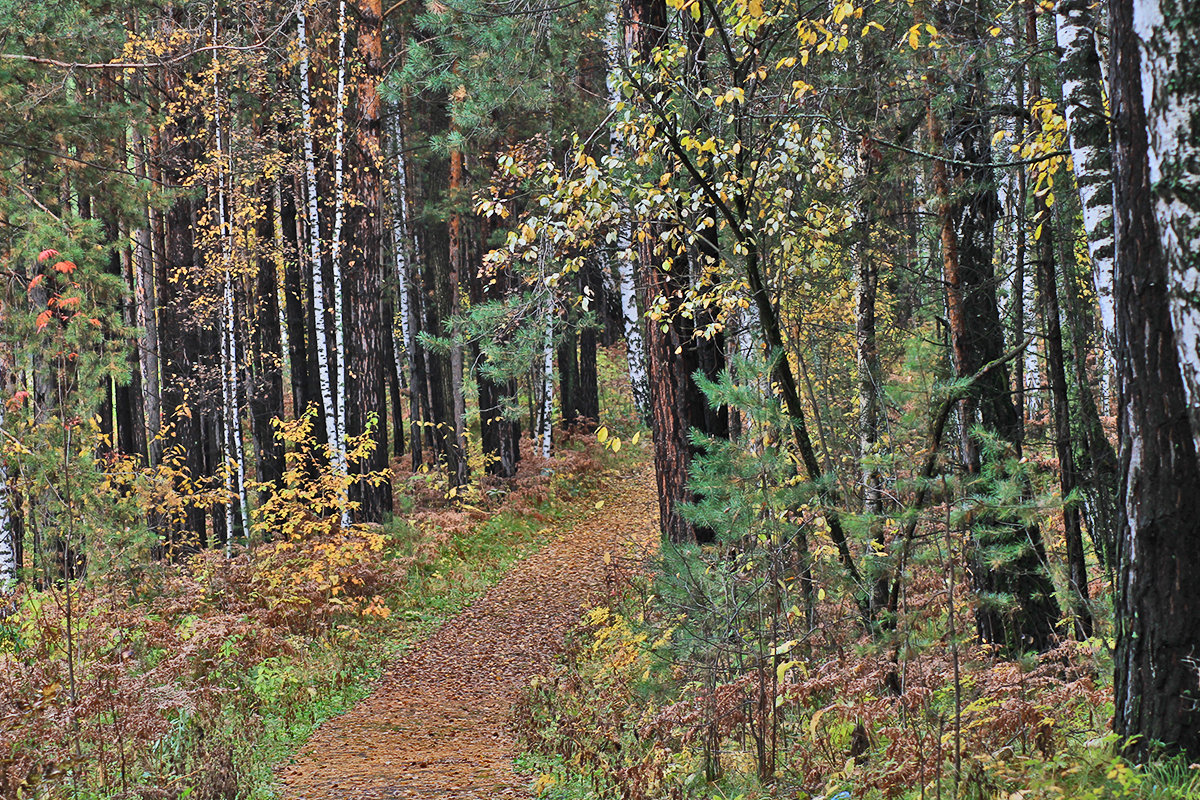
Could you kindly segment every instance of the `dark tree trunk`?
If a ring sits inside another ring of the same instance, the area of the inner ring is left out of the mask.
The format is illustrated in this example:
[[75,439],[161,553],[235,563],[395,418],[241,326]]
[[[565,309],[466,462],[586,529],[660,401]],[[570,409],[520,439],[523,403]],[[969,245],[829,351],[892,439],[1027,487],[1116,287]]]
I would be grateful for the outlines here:
[[575,427],[578,415],[576,403],[579,367],[574,314],[568,309],[567,316],[566,329],[557,347],[557,365],[559,376],[559,393],[560,413],[563,429],[570,429]]
[[[466,455],[460,450],[455,430],[453,388],[451,376],[451,360],[448,354],[424,347],[426,356],[425,362],[429,399],[429,430],[433,448],[444,465],[453,486],[465,484],[467,470]],[[422,306],[425,313],[424,324],[421,329],[443,337],[446,333],[443,322],[449,314],[451,289],[447,230],[444,224],[433,222],[422,226],[424,234],[422,282],[423,286]],[[439,170],[429,170],[435,181]]]
[[[215,476],[223,463],[221,448],[223,429],[221,410],[216,403],[214,407],[200,415],[200,444],[196,449],[201,452],[203,461],[202,471],[205,476]],[[208,507],[207,512],[211,518],[211,537],[202,534],[198,545],[202,548],[209,546],[223,546],[227,541],[230,532],[226,523],[225,503],[217,503]]]
[[432,418],[429,399],[429,385],[426,372],[426,352],[418,337],[422,329],[424,294],[420,270],[409,263],[408,307],[409,323],[412,341],[409,355],[410,427],[410,443],[411,465],[414,472],[420,468],[424,462],[425,442],[430,439],[429,429],[424,423]]
[[[689,353],[693,352],[676,319],[666,324],[655,323],[647,326],[646,346],[655,460],[662,533],[667,540],[677,543],[696,541],[698,537],[693,525],[680,514],[680,506],[694,501],[694,496],[688,485],[688,469],[691,458],[691,447],[688,437],[689,421],[692,415],[687,403],[688,365],[676,352],[686,347]],[[639,245],[639,263],[643,265],[644,296],[648,308],[661,296],[671,298],[674,294],[676,276],[658,266],[651,241]]]
[[[485,459],[485,471],[494,477],[507,478],[515,476],[520,456],[519,448],[521,433],[520,421],[513,415],[516,409],[518,384],[516,380],[495,381],[485,374],[486,363],[478,345],[471,345],[471,361],[478,388],[481,448]],[[468,273],[468,288],[472,304],[501,300],[516,288],[511,271],[503,269],[484,275],[482,271],[482,260],[473,258],[473,266]],[[478,238],[484,239],[485,228]]]
[[[689,275],[684,258],[661,252],[657,236],[650,235],[638,244],[638,262],[641,266],[645,306],[652,309],[660,296],[668,301],[663,316],[647,326],[646,344],[651,417],[662,534],[669,541],[678,543],[711,540],[711,531],[697,530],[681,513],[680,508],[695,498],[688,484],[688,470],[694,452],[689,439],[689,428],[704,425],[709,412],[706,399],[697,389],[691,377],[700,367],[701,353],[692,339],[692,324],[675,310],[688,286]],[[668,23],[665,3],[660,0],[629,0],[626,18],[626,43],[629,51],[648,64],[655,48],[665,41]]]
[[301,417],[315,398],[310,395],[308,382],[310,373],[308,341],[307,337],[308,319],[305,300],[305,287],[312,280],[305,267],[305,249],[301,244],[298,231],[295,183],[285,179],[280,184],[280,216],[285,252],[285,303],[288,337],[288,351],[293,418]]
[[1079,485],[1079,476],[1075,461],[1070,420],[1069,400],[1062,341],[1050,209],[1044,206],[1037,218],[1043,226],[1036,276],[1045,332],[1046,358],[1053,410],[1055,447],[1059,462],[1060,489],[1064,500],[1063,513],[1069,587],[1074,608],[1076,637],[1081,641],[1092,636],[1093,623],[1089,600],[1088,579],[1084,552],[1080,511],[1075,501],[1067,501]]
[[1168,304],[1167,269],[1152,203],[1139,47],[1133,25],[1131,0],[1112,0],[1110,42],[1114,147],[1115,223],[1115,290],[1123,498],[1118,555],[1117,641],[1114,694],[1114,732],[1122,737],[1136,737],[1125,752],[1143,760],[1161,749],[1185,754],[1190,761],[1200,758],[1200,689],[1195,661],[1200,649],[1200,547],[1200,475]]
[[[1070,409],[1063,349],[1055,260],[1054,216],[1044,194],[1035,197],[1035,223],[1041,231],[1035,277],[1043,320],[1046,363],[1054,425],[1055,450],[1059,460],[1060,489],[1064,500],[1063,515],[1069,590],[1074,612],[1074,632],[1080,641],[1090,638],[1094,629],[1089,600],[1088,578],[1083,547],[1081,516],[1078,506],[1070,498],[1079,485],[1078,469],[1075,461],[1070,420]],[[1028,43],[1034,52],[1039,46],[1037,15],[1031,6],[1026,15],[1026,34]],[[1034,98],[1043,95],[1040,77],[1035,69],[1031,74],[1030,89]],[[1034,130],[1040,132],[1040,122],[1034,120]]]
[[[115,384],[114,428],[116,449],[120,454],[145,457],[145,431],[140,376],[140,362],[135,341],[130,341],[128,360],[130,378],[128,382]],[[122,322],[132,328],[135,324],[132,272],[128,246],[124,244],[114,248],[110,255],[109,272],[121,278],[129,293],[121,302]],[[110,240],[120,241],[120,228],[115,222],[106,225]]]
[[265,210],[257,225],[256,236],[260,249],[257,280],[257,324],[252,332],[252,361],[255,379],[247,385],[250,390],[249,404],[258,468],[258,481],[282,487],[284,464],[284,446],[271,423],[273,418],[284,416],[282,360],[282,334],[278,296],[278,275],[273,250],[275,235],[275,212],[273,188],[265,184],[261,187],[265,200]]
[[[1005,341],[1000,321],[993,261],[994,229],[999,209],[991,160],[989,128],[981,112],[988,100],[983,74],[975,71],[953,111],[948,148],[958,159],[952,184],[966,188],[957,196],[951,197],[949,171],[945,162],[934,162],[934,191],[940,207],[942,250],[954,365],[959,378],[968,378],[1001,358]],[[1048,649],[1054,641],[1054,626],[1060,614],[1046,567],[1045,551],[1039,527],[1010,514],[985,514],[973,522],[972,574],[979,605],[975,619],[981,641],[999,644],[1011,653]],[[1021,418],[1011,398],[1008,371],[1000,363],[975,379],[970,395],[960,404],[963,465],[968,474],[978,479],[983,473],[982,443],[973,432],[977,423],[1018,455],[1021,447]],[[934,153],[944,148],[940,124],[931,104],[928,114],[929,135]],[[1004,459],[1003,453],[991,457]]]
[[351,437],[363,434],[373,420],[374,448],[368,457],[350,465],[352,473],[383,473],[383,478],[354,484],[350,496],[360,504],[355,514],[356,521],[381,522],[384,514],[392,511],[391,480],[386,476],[389,462],[387,406],[387,372],[385,335],[392,321],[383,314],[384,267],[381,258],[383,194],[380,166],[382,123],[378,84],[382,77],[382,0],[355,0],[358,11],[357,46],[361,69],[358,82],[357,129],[350,172],[352,192],[358,200],[347,208],[352,247],[346,248],[349,259],[344,272],[343,290],[346,295],[345,316],[347,436]]
[[[158,262],[159,343],[162,377],[162,411],[165,428],[169,426],[163,460],[176,462],[190,480],[200,480],[204,473],[199,414],[192,411],[197,399],[185,395],[185,388],[193,379],[193,366],[197,363],[198,347],[186,321],[190,312],[184,290],[186,277],[194,269],[196,256],[193,235],[194,199],[182,193],[165,213],[163,220],[164,257]],[[161,169],[164,186],[179,187],[183,180],[182,169],[193,149],[186,131],[173,126],[163,133],[163,152],[171,152],[173,147],[182,151],[169,157]],[[191,534],[192,544],[203,546],[205,533],[205,510],[191,505],[186,512],[185,530]],[[171,544],[182,544],[178,536]]]
[[[1112,579],[1117,535],[1119,464],[1116,453],[1102,425],[1093,391],[1088,369],[1089,341],[1094,333],[1090,310],[1085,311],[1072,275],[1066,275],[1061,284],[1066,305],[1065,318],[1070,336],[1072,360],[1072,378],[1076,401],[1077,440],[1081,443],[1077,451],[1077,465],[1084,497],[1083,516],[1098,560]],[[1072,249],[1060,240],[1059,245],[1064,268],[1075,265]]]
[[[394,324],[385,324],[385,344],[386,376],[390,398],[392,447],[394,457],[398,459],[403,456],[405,447],[405,424],[402,399],[400,367],[397,358],[396,330]],[[385,320],[394,320],[395,316],[394,308],[389,298],[384,304],[383,313]]]
[[[600,412],[597,364],[597,326],[587,325],[579,331],[579,353],[574,391],[574,405],[578,419],[577,426],[584,432],[592,432],[598,424]],[[603,281],[599,265],[594,258],[587,258],[579,276],[580,293],[589,299],[589,307],[600,323],[602,310],[600,303],[603,296]]]

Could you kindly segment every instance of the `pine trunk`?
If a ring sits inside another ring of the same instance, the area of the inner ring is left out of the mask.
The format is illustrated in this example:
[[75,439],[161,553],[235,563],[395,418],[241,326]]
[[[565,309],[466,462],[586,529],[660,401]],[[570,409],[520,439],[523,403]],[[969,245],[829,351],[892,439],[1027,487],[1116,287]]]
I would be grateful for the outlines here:
[[284,417],[282,335],[278,293],[278,266],[274,244],[277,238],[274,193],[271,186],[263,184],[260,188],[265,207],[258,223],[256,237],[260,253],[257,265],[257,324],[253,333],[253,362],[255,381],[250,394],[250,409],[257,461],[257,480],[262,483],[271,483],[283,489],[284,444],[277,436],[271,420]]
[[311,371],[309,360],[309,343],[307,339],[308,320],[305,285],[310,280],[304,268],[306,258],[300,235],[297,216],[295,181],[285,180],[279,185],[280,217],[285,258],[284,279],[284,303],[287,323],[288,351],[288,361],[292,399],[292,415],[296,420],[304,415],[315,398],[309,393],[309,378]]
[[[933,163],[933,188],[939,214],[943,269],[953,362],[958,379],[967,379],[1002,357],[1004,346],[993,263],[993,233],[998,204],[991,161],[990,132],[977,110],[984,106],[982,75],[976,73],[958,102],[950,131],[954,148],[948,152],[957,158],[954,184],[969,187],[961,197],[951,197],[948,163],[938,157]],[[1009,653],[1048,649],[1054,641],[1054,627],[1059,615],[1052,584],[1045,570],[1046,558],[1039,527],[1008,516],[987,514],[973,524],[974,547],[972,573],[980,604],[975,617],[980,640],[1001,645]],[[1021,418],[1012,401],[1007,370],[1000,364],[974,379],[970,393],[960,404],[961,453],[967,474],[982,476],[984,453],[973,429],[977,423],[1016,451],[1021,441]],[[931,149],[937,156],[947,151],[940,120],[930,103],[926,114]]]
[[382,478],[353,485],[351,497],[359,502],[355,521],[380,522],[392,509],[391,481],[387,473],[389,461],[387,406],[387,351],[384,331],[392,323],[383,313],[384,268],[381,257],[382,249],[383,194],[381,173],[382,153],[382,118],[378,86],[382,76],[382,0],[356,0],[358,24],[357,39],[359,74],[357,89],[357,113],[352,188],[355,199],[350,216],[354,247],[346,276],[348,337],[342,374],[346,379],[342,409],[346,416],[347,436],[360,436],[371,426],[374,447],[369,456],[350,467],[355,474],[375,473]]

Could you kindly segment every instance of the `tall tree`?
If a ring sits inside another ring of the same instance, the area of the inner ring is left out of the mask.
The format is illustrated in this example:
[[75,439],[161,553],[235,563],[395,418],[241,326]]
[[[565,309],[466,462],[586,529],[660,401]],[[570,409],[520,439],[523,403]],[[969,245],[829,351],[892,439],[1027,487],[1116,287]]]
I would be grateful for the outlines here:
[[[968,395],[959,406],[962,466],[977,482],[984,474],[985,440],[978,436],[977,425],[1019,454],[1021,446],[1021,417],[1011,398],[1007,368],[1003,363],[1004,337],[999,315],[994,258],[994,237],[999,208],[991,148],[992,134],[986,109],[992,103],[981,63],[967,59],[963,74],[956,76],[945,135],[941,116],[931,96],[927,111],[928,135],[935,159],[932,165],[934,194],[938,209],[944,278],[953,363],[958,379],[973,378]],[[973,579],[980,602],[975,621],[982,641],[1003,645],[1009,652],[1050,648],[1059,612],[1047,570],[1045,549],[1038,526],[1002,512],[974,521]],[[943,8],[937,27],[952,35],[962,50],[984,46],[976,15],[956,15],[953,8]],[[1003,463],[1004,454],[989,457]],[[953,194],[950,186],[963,187]]]
[[388,465],[387,374],[389,367],[386,348],[384,304],[384,267],[382,261],[383,218],[382,151],[382,114],[378,88],[383,69],[381,0],[356,0],[358,69],[355,143],[351,182],[354,201],[349,208],[353,245],[343,285],[348,324],[344,356],[348,415],[346,432],[350,436],[362,435],[373,422],[374,449],[363,463],[350,466],[355,473],[377,473],[380,477],[354,484],[353,496],[359,503],[356,520],[378,522],[392,510],[391,482],[386,475]]
[[1059,60],[1064,110],[1076,184],[1078,189],[1089,254],[1093,267],[1093,281],[1104,334],[1108,338],[1106,352],[1110,352],[1115,331],[1113,304],[1113,264],[1112,151],[1109,140],[1108,121],[1104,113],[1103,82],[1091,4],[1083,0],[1062,0],[1055,5],[1056,38],[1062,54]]
[[[1144,760],[1163,748],[1200,759],[1200,676],[1193,663],[1200,646],[1200,582],[1195,579],[1200,567],[1200,474],[1173,324],[1170,275],[1172,264],[1163,249],[1160,230],[1174,222],[1169,214],[1158,219],[1153,201],[1156,178],[1163,173],[1152,171],[1145,102],[1142,65],[1132,0],[1111,0],[1110,70],[1114,147],[1115,224],[1115,287],[1123,499],[1119,541],[1114,732],[1131,738],[1126,752]],[[1156,92],[1156,65],[1150,65],[1151,89]]]
[[1200,195],[1196,192],[1200,181],[1200,83],[1195,79],[1200,50],[1200,5],[1190,0],[1140,0],[1133,5],[1133,24],[1141,43],[1143,97],[1148,133],[1149,184],[1153,192],[1162,252],[1167,264],[1168,293],[1179,363],[1195,442],[1200,446]]

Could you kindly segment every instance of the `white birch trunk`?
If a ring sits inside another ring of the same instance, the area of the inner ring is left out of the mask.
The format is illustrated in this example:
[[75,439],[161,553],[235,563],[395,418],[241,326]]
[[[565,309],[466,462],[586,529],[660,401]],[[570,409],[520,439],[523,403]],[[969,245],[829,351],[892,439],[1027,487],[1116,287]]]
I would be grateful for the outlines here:
[[392,139],[396,151],[395,158],[396,177],[392,182],[393,198],[392,238],[395,255],[401,339],[403,350],[396,348],[397,370],[399,375],[404,375],[403,356],[413,352],[409,319],[408,273],[410,260],[408,246],[408,194],[406,164],[399,110],[391,117]]
[[[1025,349],[1022,357],[1024,361],[1024,378],[1026,409],[1018,411],[1032,417],[1041,409],[1043,393],[1041,386],[1039,349],[1041,345],[1040,338]],[[1035,297],[1034,274],[1032,269],[1025,269],[1024,296],[1028,298]],[[1035,319],[1027,310],[1026,326],[1027,330],[1034,324]]]
[[[346,470],[346,413],[345,400],[347,381],[347,361],[344,343],[342,274],[341,256],[342,252],[342,232],[344,217],[344,193],[345,97],[346,67],[345,47],[346,43],[346,0],[340,0],[338,22],[339,27],[337,94],[335,108],[335,142],[334,217],[331,247],[333,308],[336,362],[336,383],[332,389],[335,401],[338,448],[336,460],[342,472]],[[343,512],[342,520],[344,526],[348,521],[347,512]]]
[[554,385],[554,307],[552,290],[547,286],[546,315],[543,357],[542,435],[541,450],[543,459],[548,459],[552,451],[552,428]]
[[1133,0],[1134,28],[1141,43],[1143,99],[1148,126],[1150,179],[1161,240],[1167,263],[1169,301],[1179,362],[1195,439],[1200,445],[1200,117],[1200,83],[1195,76],[1200,59],[1200,41],[1196,33],[1200,24],[1200,6],[1186,0]]
[[305,7],[302,3],[297,12],[300,56],[300,80],[303,142],[306,176],[307,221],[309,244],[309,256],[312,270],[317,366],[323,413],[333,464],[336,472],[344,472],[343,451],[337,424],[337,410],[330,378],[331,351],[325,316],[328,305],[321,264],[321,255],[316,161],[314,156],[312,103],[309,76],[309,53],[307,39]]
[[[5,462],[0,455],[0,594],[6,593],[17,578],[16,542],[13,537],[13,527],[10,512],[10,493]],[[0,398],[0,431],[3,430],[5,418],[5,403]],[[0,387],[4,386],[3,375],[0,371]]]
[[[650,412],[649,395],[645,348],[641,330],[641,321],[637,306],[634,255],[632,247],[632,220],[628,208],[623,208],[617,227],[616,252],[623,323],[627,346],[628,373],[635,405],[644,418]],[[605,45],[607,60],[607,84],[610,113],[615,115],[620,101],[619,87],[622,68],[625,62],[616,7],[611,5],[606,16]],[[624,145],[621,135],[614,124],[610,129],[610,155],[615,158],[621,155]]]
[[1094,22],[1088,0],[1060,0],[1056,8],[1056,40],[1061,49],[1060,66],[1065,116],[1075,178],[1081,205],[1087,244],[1093,267],[1093,279],[1105,342],[1105,372],[1111,371],[1113,346],[1115,342],[1115,315],[1113,295],[1113,261],[1114,257],[1112,160],[1102,90],[1103,75],[1094,36]]
[[[158,466],[160,451],[161,413],[158,352],[159,347],[156,312],[157,308],[153,253],[149,212],[143,207],[141,211],[144,215],[139,221],[144,223],[132,232],[135,282],[135,324],[143,333],[139,346],[139,359],[142,376],[142,388],[146,430],[148,463],[151,467]],[[134,170],[139,179],[147,179],[147,158],[144,141],[139,128],[135,124],[131,129],[130,137],[135,161]]]
[[[222,384],[224,428],[223,445],[226,467],[225,483],[227,496],[225,508],[226,533],[225,554],[231,558],[234,535],[234,502],[236,502],[244,536],[249,532],[248,513],[244,492],[244,458],[238,410],[238,365],[232,268],[229,245],[226,203],[223,137],[218,74],[214,55],[214,138],[215,144],[218,226],[223,278],[222,365]],[[216,8],[214,3],[213,30],[213,43],[216,44],[218,34]]]
[[[287,250],[287,244],[284,237],[282,207],[282,183],[278,177],[273,184],[273,218],[275,255],[274,262],[277,273],[276,283],[277,293],[275,300],[279,308],[285,309],[287,301],[286,256]],[[285,348],[290,339],[290,334],[288,317],[287,313],[280,313],[280,341]],[[281,370],[283,360],[281,352]]]

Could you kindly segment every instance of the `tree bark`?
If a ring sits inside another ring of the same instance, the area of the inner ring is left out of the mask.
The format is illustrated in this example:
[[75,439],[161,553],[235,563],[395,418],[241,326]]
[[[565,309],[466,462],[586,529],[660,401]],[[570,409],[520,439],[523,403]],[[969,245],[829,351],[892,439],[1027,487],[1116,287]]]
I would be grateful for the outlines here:
[[359,502],[355,521],[380,522],[392,509],[391,481],[387,473],[389,460],[386,379],[388,368],[384,330],[392,322],[383,315],[384,266],[381,259],[383,204],[381,169],[382,159],[382,118],[378,86],[382,76],[382,0],[356,0],[358,14],[357,47],[360,65],[357,89],[357,113],[352,188],[356,201],[349,212],[354,245],[343,286],[347,292],[347,344],[344,357],[346,429],[348,436],[362,435],[374,419],[374,447],[369,456],[350,468],[355,474],[382,473],[382,479],[358,482],[352,487],[351,498]]
[[[1043,193],[1035,196],[1035,232],[1040,231],[1036,280],[1043,319],[1046,362],[1054,427],[1055,450],[1059,461],[1059,481],[1063,504],[1063,517],[1069,590],[1074,613],[1074,631],[1077,639],[1083,641],[1093,634],[1093,621],[1089,601],[1088,577],[1083,546],[1081,516],[1079,508],[1071,498],[1080,482],[1075,456],[1070,420],[1070,408],[1063,348],[1056,269],[1054,217],[1047,198],[1048,185]],[[1039,48],[1038,16],[1031,6],[1026,16],[1026,38],[1032,52]],[[1036,98],[1042,95],[1041,77],[1034,69],[1031,73],[1030,93]],[[1040,132],[1041,124],[1035,119],[1034,130]]]
[[[682,514],[681,507],[696,499],[688,485],[688,470],[695,450],[689,438],[690,429],[716,436],[728,437],[728,417],[711,408],[692,377],[703,366],[708,375],[723,366],[715,342],[694,342],[693,325],[680,311],[680,304],[692,279],[686,254],[665,252],[657,234],[663,224],[643,221],[638,237],[638,262],[641,267],[645,307],[659,309],[645,330],[649,395],[662,533],[669,542],[680,543],[711,540],[713,532],[693,526]],[[654,49],[665,41],[668,26],[666,4],[661,0],[630,0],[626,14],[626,47],[643,65],[651,63]]]
[[273,188],[265,183],[260,188],[265,208],[257,226],[256,237],[259,250],[257,282],[257,324],[254,331],[254,362],[255,381],[250,399],[250,410],[255,444],[258,481],[283,488],[284,446],[271,423],[272,418],[283,418],[284,412],[282,361],[282,332],[278,294],[278,266],[275,255],[276,219]]
[[[12,500],[8,477],[6,461],[0,456],[0,596],[6,595],[17,579],[19,566],[18,555],[18,548],[10,509]],[[4,432],[6,404],[5,399],[11,395],[7,390],[7,371],[4,365],[0,363],[0,433]]]
[[304,158],[306,176],[308,256],[312,277],[312,297],[314,309],[314,348],[316,357],[314,366],[318,376],[326,440],[329,446],[335,470],[341,472],[345,470],[335,394],[336,388],[331,379],[331,371],[334,354],[326,324],[327,313],[334,302],[341,303],[340,295],[331,299],[327,295],[322,266],[320,232],[320,216],[317,185],[318,179],[317,163],[314,151],[314,128],[310,79],[309,47],[307,40],[307,13],[303,4],[298,9],[297,14],[300,61],[299,65]]
[[[951,197],[949,167],[940,157],[933,160],[933,188],[938,210],[952,355],[957,377],[963,380],[1001,357],[1004,349],[993,263],[993,233],[998,204],[991,161],[990,133],[978,110],[985,106],[983,76],[976,69],[955,107],[952,128],[953,154],[966,166],[956,165],[954,184],[968,187],[962,197]],[[980,605],[975,618],[981,641],[1002,645],[1009,653],[1048,649],[1054,641],[1054,626],[1059,614],[1052,584],[1045,570],[1046,556],[1038,527],[1010,516],[989,514],[973,524],[973,578]],[[961,447],[964,470],[976,478],[983,473],[983,448],[973,429],[976,423],[1016,450],[1020,445],[1020,418],[1011,398],[1007,370],[1001,365],[975,380],[967,397],[960,403]],[[940,119],[930,103],[926,114],[931,151],[939,155],[947,150]]]
[[[1143,75],[1134,27],[1133,0],[1111,0],[1111,96],[1114,121],[1115,249],[1115,287],[1123,499],[1118,554],[1117,645],[1115,659],[1114,730],[1120,737],[1137,737],[1124,752],[1142,760],[1164,749],[1185,754],[1190,761],[1200,758],[1200,697],[1195,659],[1200,649],[1200,580],[1200,549],[1200,474],[1172,319],[1169,277],[1172,266],[1164,252],[1152,201],[1153,176],[1143,97]],[[1150,63],[1147,84],[1153,92],[1158,66]]]
[[286,179],[279,185],[280,215],[285,251],[284,255],[285,307],[287,323],[289,368],[292,397],[292,417],[298,419],[307,411],[311,403],[320,397],[313,398],[309,390],[309,379],[312,372],[309,360],[309,343],[307,338],[308,320],[305,285],[310,280],[304,268],[306,258],[298,227],[295,182]]
[[1062,83],[1063,104],[1075,179],[1081,205],[1089,255],[1093,265],[1093,281],[1108,353],[1112,353],[1115,331],[1113,300],[1113,203],[1112,153],[1102,91],[1103,79],[1095,38],[1094,21],[1089,0],[1061,0],[1055,5],[1056,39],[1061,52],[1059,71]]
[[[626,341],[628,374],[635,405],[644,419],[649,417],[649,396],[645,346],[642,331],[642,320],[638,309],[632,236],[632,215],[628,208],[623,208],[617,224],[615,255],[617,263],[623,327]],[[608,71],[606,80],[610,113],[615,113],[621,100],[620,91],[621,73],[628,61],[624,47],[625,43],[617,13],[620,0],[615,0],[606,16],[605,26],[605,47]],[[624,140],[614,125],[610,130],[609,152],[615,159],[624,155]]]
[[1200,55],[1200,6],[1192,0],[1135,0],[1132,21],[1141,43],[1143,100],[1149,136],[1148,146],[1149,178],[1155,201],[1162,251],[1167,263],[1168,297],[1194,441],[1200,449],[1200,82],[1196,78]]
[[[578,339],[579,347],[578,368],[574,390],[574,404],[578,420],[577,425],[582,432],[589,433],[595,430],[598,425],[600,416],[597,365],[597,326],[588,324],[580,329]],[[595,313],[601,311],[599,305],[603,295],[603,284],[599,264],[592,258],[587,258],[578,276],[581,296],[587,298],[588,309]]]

